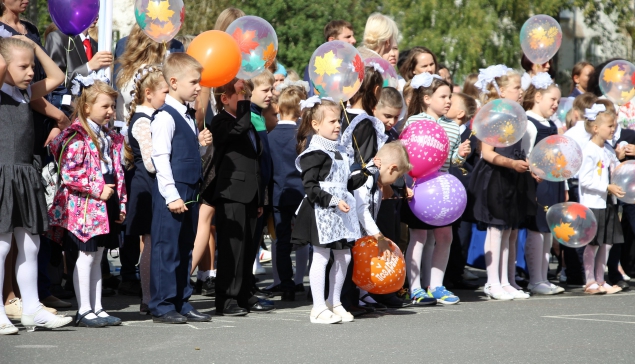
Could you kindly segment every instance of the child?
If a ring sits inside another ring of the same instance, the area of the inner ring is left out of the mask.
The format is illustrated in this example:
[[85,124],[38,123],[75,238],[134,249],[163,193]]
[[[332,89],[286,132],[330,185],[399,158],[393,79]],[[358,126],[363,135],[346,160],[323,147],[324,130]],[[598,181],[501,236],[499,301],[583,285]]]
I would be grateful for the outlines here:
[[[407,252],[407,260],[412,302],[416,306],[435,304],[437,302],[444,304],[455,304],[459,302],[459,298],[443,287],[443,280],[448,260],[450,247],[452,240],[452,230],[451,225],[440,227],[427,224],[415,217],[409,207],[405,204],[402,213],[410,228],[410,240]],[[470,140],[460,143],[459,125],[444,117],[451,108],[451,96],[452,92],[448,83],[439,76],[428,73],[421,73],[412,78],[411,85],[414,91],[408,110],[408,116],[406,127],[413,122],[424,119],[436,122],[446,131],[449,141],[450,148],[448,158],[439,172],[447,172],[451,165],[461,165],[470,151]],[[420,271],[424,271],[423,280],[423,285],[428,288],[427,293],[422,287]],[[422,255],[426,260],[422,264]]]
[[277,290],[282,292],[282,301],[293,301],[298,287],[303,287],[303,279],[307,264],[309,249],[307,245],[296,250],[296,268],[295,281],[293,277],[291,254],[292,248],[291,237],[294,215],[304,196],[304,191],[300,172],[295,168],[295,161],[297,154],[294,142],[298,128],[296,122],[301,115],[300,102],[307,98],[305,90],[297,86],[289,86],[282,91],[279,97],[280,120],[277,127],[269,133],[268,137],[271,144],[271,151],[273,162],[273,197],[272,201],[276,240],[272,245],[272,265],[274,269],[274,284],[278,284]]
[[149,306],[154,322],[167,324],[191,322],[205,322],[211,320],[211,316],[199,313],[188,301],[192,291],[189,278],[191,263],[191,256],[198,220],[198,184],[201,179],[201,162],[199,148],[199,143],[204,146],[211,143],[211,134],[207,129],[199,134],[193,112],[185,103],[194,101],[201,89],[200,82],[202,67],[194,58],[184,53],[175,53],[168,56],[164,62],[163,73],[169,89],[164,105],[156,111],[151,125],[152,141],[152,159],[156,170],[157,180],[153,187],[152,199],[151,250],[151,298]]
[[[534,187],[536,191],[537,210],[535,216],[530,217],[526,223],[528,228],[525,254],[530,277],[528,288],[534,294],[550,295],[564,292],[563,288],[551,284],[548,280],[549,263],[552,238],[549,225],[546,220],[546,212],[548,208],[558,203],[565,202],[565,182],[560,182],[543,181]],[[550,135],[557,135],[558,131],[556,125],[548,119],[556,112],[561,95],[558,86],[553,83],[550,76],[546,73],[539,73],[532,78],[531,84],[525,93],[523,106],[527,112],[528,123],[527,134],[529,141],[526,150],[528,155],[536,144]],[[524,298],[514,291],[514,287],[507,287],[506,290],[517,298]],[[514,259],[510,251],[510,264]]]
[[[0,193],[0,265],[0,286],[4,282],[5,261],[14,236],[18,250],[16,268],[16,276],[23,301],[21,323],[31,332],[35,327],[56,328],[69,324],[72,319],[58,317],[45,310],[38,297],[37,282],[37,257],[40,244],[40,234],[48,230],[48,221],[44,191],[33,154],[33,149],[35,134],[32,111],[29,105],[30,100],[40,98],[51,92],[64,81],[64,74],[38,45],[24,36],[16,36],[0,40],[0,78],[3,82],[0,98],[0,149],[0,182],[4,187]],[[0,296],[0,334],[15,334],[19,330],[9,321],[4,308],[4,301]],[[34,74],[33,64],[36,55],[48,77],[29,86]]]
[[[348,156],[338,144],[340,129],[339,116],[342,109],[334,102],[314,96],[303,102],[302,122],[297,134],[297,150],[299,154],[296,160],[296,168],[301,171],[304,188],[306,195],[299,208],[292,237],[294,243],[304,245],[313,244],[313,257],[310,273],[310,281],[313,303],[310,318],[311,323],[330,324],[353,320],[352,315],[341,305],[340,296],[346,275],[348,265],[351,259],[350,247],[361,236],[359,223],[355,212],[355,200],[350,191],[360,187],[365,181],[365,174],[358,173],[356,178],[349,180],[350,172]],[[334,260],[329,277],[329,291],[328,306],[324,299],[325,281],[325,270],[332,252]],[[306,147],[307,139],[312,134],[310,144]]]
[[598,230],[596,236],[591,243],[586,246],[584,252],[584,266],[586,278],[585,293],[590,294],[612,294],[622,291],[619,286],[611,286],[604,281],[604,270],[609,252],[613,244],[623,243],[622,231],[617,212],[617,206],[613,196],[623,197],[625,193],[619,186],[610,183],[610,173],[619,163],[616,152],[620,158],[624,158],[624,148],[618,147],[615,152],[605,143],[613,138],[616,128],[617,117],[613,104],[607,100],[599,100],[590,108],[585,111],[585,119],[586,130],[592,135],[591,140],[583,150],[583,161],[579,172],[580,192],[580,203],[591,209],[596,218],[598,225]]
[[128,142],[125,146],[124,156],[128,167],[133,175],[128,186],[128,199],[125,235],[137,237],[142,236],[143,248],[140,263],[140,274],[142,285],[142,298],[140,313],[147,314],[150,297],[150,278],[151,236],[152,214],[146,210],[152,205],[152,187],[155,182],[155,170],[152,160],[152,148],[151,121],[155,111],[164,104],[168,90],[168,86],[163,75],[162,70],[159,66],[143,66],[134,77],[135,81],[128,122]]

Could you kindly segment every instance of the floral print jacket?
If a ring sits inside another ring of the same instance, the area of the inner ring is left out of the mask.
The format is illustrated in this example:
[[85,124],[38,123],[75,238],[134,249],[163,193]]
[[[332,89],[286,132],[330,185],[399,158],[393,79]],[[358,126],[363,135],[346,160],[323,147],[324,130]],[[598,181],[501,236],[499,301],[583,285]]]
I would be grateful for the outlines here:
[[[57,242],[61,242],[65,230],[71,231],[79,240],[85,242],[98,235],[110,233],[105,201],[99,199],[105,184],[102,173],[98,149],[78,120],[75,120],[72,125],[63,131],[51,144],[51,150],[60,167],[60,186],[54,197],[53,203],[48,212],[50,229],[49,234],[50,238]],[[120,199],[120,211],[124,214],[127,199],[123,169],[121,163],[121,157],[124,141],[123,136],[112,131],[108,134],[112,138],[111,156],[116,182],[116,189]]]

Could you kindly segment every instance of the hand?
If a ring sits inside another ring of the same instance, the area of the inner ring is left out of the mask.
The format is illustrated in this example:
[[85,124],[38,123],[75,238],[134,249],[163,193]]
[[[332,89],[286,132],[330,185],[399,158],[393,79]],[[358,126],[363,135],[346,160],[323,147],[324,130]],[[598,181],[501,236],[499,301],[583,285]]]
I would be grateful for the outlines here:
[[100,197],[100,198],[102,201],[106,201],[110,199],[114,193],[115,184],[105,184],[101,194]]
[[125,219],[126,215],[126,213],[125,212],[121,212],[119,216],[119,220],[116,220],[115,223],[122,224]]
[[35,42],[30,39],[24,35],[15,35],[11,37],[24,41],[24,42],[28,43],[31,46],[35,48],[36,46]]
[[382,199],[389,199],[393,197],[394,195],[394,191],[390,185],[383,185],[381,186],[382,194]]
[[377,239],[378,245],[378,255],[382,260],[387,261],[391,259],[393,255],[393,254],[390,248],[392,242],[391,240],[384,237],[383,234],[380,233],[373,236]]
[[212,135],[209,129],[205,129],[199,133],[198,138],[199,142],[201,146],[207,146],[211,144],[212,142]]
[[531,171],[531,176],[535,179],[537,183],[539,183],[543,182],[543,179],[538,176],[532,172]]
[[407,187],[406,188],[407,195],[406,196],[408,201],[411,201],[413,199],[414,195],[414,191],[411,189]]
[[57,123],[57,127],[62,130],[63,130],[72,124],[71,123],[70,119],[66,116],[66,114],[60,110],[58,115],[56,115],[55,119]]
[[565,202],[568,202],[569,200],[569,191],[565,191]]
[[518,160],[514,160],[512,163],[512,169],[519,173],[523,173],[527,171],[529,169],[529,165],[526,161]]
[[60,128],[54,127],[49,134],[49,135],[46,140],[44,145],[45,147],[49,145],[61,132]]
[[635,145],[631,144],[629,144],[624,148],[626,156],[635,156]]
[[381,158],[375,157],[374,156],[373,161],[374,165],[379,169],[381,169]]
[[259,218],[263,215],[264,211],[263,207],[259,207],[257,210],[257,217]]
[[173,213],[179,214],[183,213],[188,210],[182,199],[178,199],[168,204],[168,209]]
[[625,147],[621,146],[617,146],[617,147],[615,150],[616,156],[618,160],[622,160],[625,159],[626,154],[625,151]]
[[98,51],[88,63],[89,68],[93,71],[97,71],[103,68],[110,67],[113,62],[113,57],[111,52],[105,51]]
[[338,204],[338,207],[342,212],[347,213],[350,211],[350,207],[349,206],[344,200],[340,200]]
[[619,198],[623,197],[625,196],[625,192],[623,191],[621,187],[620,187],[616,185],[612,184],[608,186],[608,192],[613,195],[614,195]]
[[240,79],[234,84],[234,87],[235,91],[238,96],[238,100],[242,100],[241,101],[246,99],[246,93],[244,84],[244,80]]
[[470,154],[471,150],[471,143],[469,139],[466,139],[464,142],[459,145],[458,152],[459,156],[460,156],[463,158],[467,157]]

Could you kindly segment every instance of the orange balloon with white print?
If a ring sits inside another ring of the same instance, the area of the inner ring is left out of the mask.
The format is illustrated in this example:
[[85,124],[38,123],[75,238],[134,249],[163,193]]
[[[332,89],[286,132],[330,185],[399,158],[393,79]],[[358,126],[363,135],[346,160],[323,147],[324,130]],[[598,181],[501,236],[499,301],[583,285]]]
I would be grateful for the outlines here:
[[379,257],[379,251],[376,238],[370,236],[366,236],[356,241],[355,245],[352,249],[352,257],[354,261],[353,282],[362,289],[368,292],[376,294],[387,294],[395,292],[402,288],[405,281],[406,273],[406,264],[402,253],[398,247],[393,243],[391,243],[392,258],[386,261]]

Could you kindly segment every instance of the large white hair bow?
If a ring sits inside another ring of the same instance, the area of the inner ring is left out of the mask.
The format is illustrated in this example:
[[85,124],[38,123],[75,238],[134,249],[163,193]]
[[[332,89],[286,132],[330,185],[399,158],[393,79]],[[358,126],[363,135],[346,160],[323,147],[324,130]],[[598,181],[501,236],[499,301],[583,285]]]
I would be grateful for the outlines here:
[[317,104],[321,104],[322,100],[326,100],[333,101],[332,97],[327,97],[321,98],[317,95],[315,95],[305,100],[301,100],[300,103],[301,110],[303,110],[306,108],[311,108],[315,106]]
[[374,70],[380,72],[382,75],[385,71],[381,65],[377,62],[371,62],[373,61],[369,62],[368,66],[370,66],[374,68]]
[[412,79],[410,84],[413,89],[417,89],[421,87],[430,87],[434,79],[438,79],[440,80],[444,79],[440,76],[436,74],[431,74],[427,72],[426,72],[414,76]]
[[500,95],[499,87],[495,79],[503,76],[508,74],[512,69],[502,64],[490,66],[485,69],[480,69],[477,82],[473,85],[477,88],[483,93],[487,92],[489,83],[493,83],[496,89],[498,94]]
[[90,75],[85,77],[81,75],[76,75],[72,82],[71,91],[72,95],[79,96],[84,88],[92,86],[96,80],[104,82],[108,84],[111,82],[107,77],[103,76],[99,76],[96,72],[92,72]]
[[585,109],[585,115],[584,113],[585,118],[591,121],[595,121],[599,113],[606,111],[606,106],[602,104],[595,104],[589,109]]
[[531,83],[536,89],[546,89],[553,84],[553,81],[548,73],[543,72],[537,74],[532,78]]

